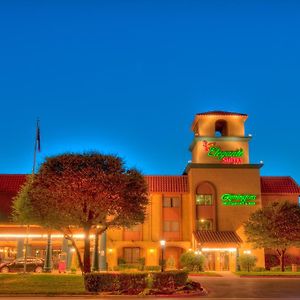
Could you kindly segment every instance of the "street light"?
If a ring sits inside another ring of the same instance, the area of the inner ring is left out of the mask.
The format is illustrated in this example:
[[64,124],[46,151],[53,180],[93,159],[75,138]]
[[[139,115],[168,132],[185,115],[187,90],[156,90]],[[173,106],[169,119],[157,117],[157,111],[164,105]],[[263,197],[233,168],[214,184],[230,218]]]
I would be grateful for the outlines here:
[[164,270],[164,251],[166,243],[166,241],[164,240],[160,240],[161,250],[161,272],[165,271]]

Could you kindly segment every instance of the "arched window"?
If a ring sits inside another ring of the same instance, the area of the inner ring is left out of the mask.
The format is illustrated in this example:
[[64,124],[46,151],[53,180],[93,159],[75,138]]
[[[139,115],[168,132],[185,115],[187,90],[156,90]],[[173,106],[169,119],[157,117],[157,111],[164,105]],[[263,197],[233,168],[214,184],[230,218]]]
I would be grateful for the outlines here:
[[196,190],[196,205],[213,205],[214,197],[215,191],[214,193],[214,188],[212,184],[208,182],[204,182],[200,184],[199,184]]
[[224,120],[218,120],[217,122],[216,120],[215,127],[215,136],[228,136],[227,122]]
[[196,213],[195,218],[196,216],[195,225],[195,230],[199,231],[206,230],[214,230],[216,227],[215,217],[216,211],[216,195],[215,188],[213,184],[209,182],[202,182],[197,186],[195,196]]

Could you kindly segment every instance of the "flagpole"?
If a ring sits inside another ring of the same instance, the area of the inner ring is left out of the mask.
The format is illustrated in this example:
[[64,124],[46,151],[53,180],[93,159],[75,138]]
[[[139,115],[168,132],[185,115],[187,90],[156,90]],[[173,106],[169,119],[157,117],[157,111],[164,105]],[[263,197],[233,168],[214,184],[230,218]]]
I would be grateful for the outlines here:
[[34,147],[33,165],[32,171],[32,175],[36,174],[35,173],[36,163],[36,159],[37,145],[39,144],[37,144],[39,140],[39,119],[37,119],[36,126],[36,133]]

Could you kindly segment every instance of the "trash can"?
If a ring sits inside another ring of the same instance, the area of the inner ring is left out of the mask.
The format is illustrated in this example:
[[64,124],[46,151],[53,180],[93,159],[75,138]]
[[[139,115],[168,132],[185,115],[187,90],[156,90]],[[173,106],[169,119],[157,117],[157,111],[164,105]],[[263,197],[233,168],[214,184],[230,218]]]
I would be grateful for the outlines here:
[[64,261],[60,261],[58,264],[58,269],[59,273],[65,273],[66,271],[66,262]]
[[292,272],[297,272],[297,265],[296,264],[292,264],[291,267]]

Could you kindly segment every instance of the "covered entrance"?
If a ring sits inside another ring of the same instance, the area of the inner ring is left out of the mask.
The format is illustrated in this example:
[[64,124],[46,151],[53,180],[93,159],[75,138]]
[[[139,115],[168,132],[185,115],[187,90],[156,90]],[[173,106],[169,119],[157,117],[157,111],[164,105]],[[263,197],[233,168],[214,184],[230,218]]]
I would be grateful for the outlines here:
[[198,250],[200,250],[206,258],[205,263],[205,270],[210,271],[236,271],[237,249],[242,241],[236,233],[232,231],[195,231],[194,234],[195,244]]

